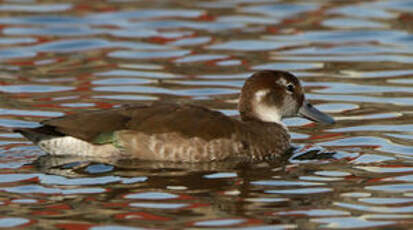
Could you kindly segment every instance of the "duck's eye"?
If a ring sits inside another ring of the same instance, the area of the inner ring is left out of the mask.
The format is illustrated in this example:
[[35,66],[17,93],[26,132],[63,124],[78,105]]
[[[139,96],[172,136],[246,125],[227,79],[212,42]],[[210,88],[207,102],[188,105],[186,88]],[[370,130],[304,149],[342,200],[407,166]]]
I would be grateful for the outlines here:
[[294,92],[294,85],[292,84],[288,84],[287,86],[287,90],[291,92]]

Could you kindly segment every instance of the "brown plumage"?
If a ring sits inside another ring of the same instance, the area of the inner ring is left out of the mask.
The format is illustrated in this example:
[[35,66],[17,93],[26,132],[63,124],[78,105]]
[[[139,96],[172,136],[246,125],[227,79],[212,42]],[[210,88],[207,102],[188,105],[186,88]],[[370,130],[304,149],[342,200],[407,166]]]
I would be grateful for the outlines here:
[[239,106],[242,120],[236,120],[219,112],[195,105],[183,105],[168,103],[154,103],[150,105],[132,105],[106,110],[75,114],[44,121],[41,127],[32,129],[15,129],[38,145],[45,151],[54,155],[75,155],[101,157],[136,158],[146,160],[159,160],[197,162],[235,158],[262,159],[268,156],[276,156],[286,151],[290,145],[288,132],[279,121],[282,117],[295,115],[303,105],[304,95],[298,80],[292,75],[286,72],[276,71],[259,71],[247,80],[243,88]]

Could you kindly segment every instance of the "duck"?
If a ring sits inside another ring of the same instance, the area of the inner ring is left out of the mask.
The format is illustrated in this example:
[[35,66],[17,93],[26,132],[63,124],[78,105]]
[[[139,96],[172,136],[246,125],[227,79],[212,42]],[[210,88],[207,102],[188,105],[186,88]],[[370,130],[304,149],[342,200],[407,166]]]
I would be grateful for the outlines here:
[[163,102],[155,102],[148,104],[125,105],[115,108],[78,113],[50,119],[40,122],[41,126],[33,128],[18,128],[14,130],[28,139],[49,155],[121,159],[136,159],[144,161],[199,162],[220,161],[233,158],[260,160],[280,156],[291,148],[291,139],[287,127],[280,121],[284,118],[297,116],[325,124],[334,124],[334,119],[311,105],[305,97],[303,88],[298,78],[289,72],[277,70],[261,70],[251,75],[245,82],[241,90],[238,106],[240,119],[233,118],[219,112],[198,105]]

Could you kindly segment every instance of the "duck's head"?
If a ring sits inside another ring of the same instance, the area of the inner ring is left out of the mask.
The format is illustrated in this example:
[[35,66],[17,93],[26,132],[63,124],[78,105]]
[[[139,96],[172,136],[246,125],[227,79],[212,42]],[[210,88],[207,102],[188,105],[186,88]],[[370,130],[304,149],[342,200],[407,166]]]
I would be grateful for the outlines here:
[[245,121],[250,120],[257,120],[265,122],[271,122],[280,123],[281,119],[288,117],[300,116],[308,119],[314,121],[330,124],[334,124],[334,119],[328,115],[318,110],[309,103],[305,98],[304,91],[298,79],[290,73],[282,71],[270,70],[265,70],[257,72],[247,79],[242,89],[239,104],[239,110],[241,115],[241,119]]

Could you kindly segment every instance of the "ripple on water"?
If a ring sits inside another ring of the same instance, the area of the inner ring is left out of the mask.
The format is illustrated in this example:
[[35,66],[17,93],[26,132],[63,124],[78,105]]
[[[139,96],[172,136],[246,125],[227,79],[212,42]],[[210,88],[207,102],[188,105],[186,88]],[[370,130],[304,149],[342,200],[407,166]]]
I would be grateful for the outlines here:
[[374,166],[358,166],[354,168],[365,170],[370,172],[383,173],[398,173],[409,172],[413,172],[413,167],[394,166],[390,165],[386,166],[387,165],[384,165],[380,167]]
[[309,221],[316,223],[320,223],[322,228],[343,229],[369,228],[374,227],[390,225],[396,223],[393,221],[369,221],[364,218],[362,216],[360,217],[349,217],[319,218],[312,219]]
[[382,19],[389,19],[394,18],[398,15],[397,14],[381,9],[373,4],[369,3],[364,3],[356,5],[339,7],[328,10],[329,13],[345,15],[346,16],[363,18]]
[[344,18],[335,18],[326,20],[322,23],[323,25],[335,28],[351,29],[370,28],[386,28],[390,27],[386,24],[381,23],[370,20],[366,20],[350,18],[346,18],[342,17]]
[[[32,38],[28,37],[24,38],[18,38],[12,37],[14,38],[0,38],[0,45],[4,45],[21,44],[34,43],[38,40],[36,38]],[[3,33],[5,33],[6,35],[6,33],[3,29]]]
[[0,11],[9,11],[26,12],[30,13],[31,12],[41,13],[52,12],[60,12],[69,10],[73,7],[72,4],[52,4],[48,3],[50,4],[38,4],[34,5],[34,4],[30,5],[12,4],[4,4],[0,5]]
[[97,104],[93,103],[63,103],[61,104],[60,105],[60,106],[65,107],[77,108],[88,107],[93,107]]
[[168,43],[168,45],[177,46],[195,46],[209,43],[212,40],[211,37],[196,37],[192,38],[184,38],[174,41]]
[[335,202],[334,205],[339,207],[344,208],[355,210],[368,212],[385,213],[409,213],[413,212],[413,206],[394,207],[378,206],[368,206],[359,204],[355,204],[340,202]]
[[288,211],[284,211],[273,213],[273,215],[293,215],[291,216],[302,215],[315,217],[326,216],[345,216],[350,215],[350,213],[346,211],[343,211],[331,209],[311,209],[309,210],[300,210]]
[[30,220],[25,218],[15,217],[4,217],[0,218],[0,227],[3,228],[7,228],[18,227],[18,226],[26,224],[30,222]]
[[311,3],[309,4],[288,4],[278,3],[276,4],[261,5],[255,6],[249,6],[241,8],[241,12],[253,13],[258,14],[262,14],[278,18],[286,18],[292,15],[293,15],[318,9],[319,5]]
[[150,81],[145,79],[135,78],[106,78],[108,79],[95,80],[91,82],[96,85],[120,85],[137,84],[144,84],[152,82]]
[[322,111],[332,113],[342,113],[346,111],[354,110],[359,108],[360,107],[356,104],[340,103],[327,103],[318,105],[316,107]]
[[218,18],[217,21],[220,22],[235,22],[239,23],[239,22],[247,24],[262,24],[267,25],[275,24],[279,22],[278,20],[273,18],[248,16],[236,15],[232,15],[234,16],[223,16]]
[[38,123],[34,122],[25,121],[21,120],[7,119],[0,119],[0,126],[5,127],[9,127],[13,128],[17,127],[32,128],[39,126]]
[[241,65],[242,63],[242,61],[240,60],[226,60],[224,61],[218,61],[216,64],[220,66],[230,66]]
[[315,69],[319,69],[323,67],[325,65],[322,63],[307,63],[287,62],[274,62],[272,63],[260,64],[260,65],[252,67],[252,69],[257,70],[261,70],[276,69],[289,71],[300,70]]
[[362,198],[358,199],[359,201],[370,204],[400,204],[409,203],[413,202],[413,198],[394,198],[388,197],[390,198]]
[[209,49],[216,50],[230,50],[251,51],[265,51],[277,49],[284,47],[292,44],[290,43],[283,42],[285,43],[271,41],[255,40],[242,40],[236,41],[233,40],[226,42],[212,45],[208,47]]
[[206,55],[192,55],[176,59],[175,62],[178,63],[185,63],[200,62],[211,61],[228,58],[230,57],[226,55],[210,55],[204,54]]
[[338,177],[328,177],[312,176],[300,176],[299,179],[301,180],[318,181],[322,182],[326,181],[324,182],[333,181],[337,181],[344,180],[344,178]]
[[130,59],[130,58],[135,59],[145,59],[166,58],[172,58],[184,56],[190,53],[192,51],[186,50],[180,50],[160,51],[146,51],[148,52],[140,51],[128,51],[124,50],[126,51],[115,51],[108,54],[109,57],[117,58]]
[[406,47],[391,48],[383,46],[384,47],[369,45],[336,45],[338,46],[326,47],[310,47],[293,49],[284,51],[280,51],[280,53],[287,54],[291,54],[312,55],[310,58],[321,55],[329,55],[330,58],[333,54],[335,58],[340,58],[340,56],[345,59],[347,59],[349,55],[354,57],[355,55],[359,54],[363,56],[367,54],[375,54],[386,53],[395,53],[406,54],[410,53],[404,48]]
[[103,226],[94,226],[88,229],[91,230],[147,230],[147,228],[131,227],[124,226],[118,225],[107,225]]
[[316,194],[321,193],[332,192],[333,190],[332,188],[322,187],[315,187],[311,188],[306,188],[292,189],[274,190],[266,190],[263,192],[270,194],[280,194],[289,195],[287,194],[293,195],[297,195]]
[[186,89],[174,90],[163,88],[144,86],[109,86],[105,87],[94,87],[93,89],[96,91],[117,92],[130,93],[137,93],[142,92],[140,93],[162,94],[166,94],[180,96],[184,95],[193,97],[200,96],[216,95],[225,94],[232,94],[237,92],[237,90],[221,88],[210,88],[190,89]]
[[339,102],[347,102],[358,103],[362,101],[366,103],[385,104],[396,105],[413,105],[413,100],[410,99],[412,98],[406,97],[387,97],[379,96],[381,97],[369,96],[364,96],[342,95],[337,95],[331,94],[325,95],[309,93],[306,93],[306,97],[312,100],[334,101]]
[[214,179],[231,178],[236,178],[238,176],[237,173],[233,172],[220,172],[218,173],[209,174],[202,176],[205,178],[210,179]]
[[129,183],[132,179],[135,183],[139,182],[143,182],[147,180],[147,178],[145,177],[138,177],[126,178],[115,176],[92,177],[84,178],[67,178],[60,176],[50,175],[40,174],[38,176],[42,184],[49,185],[103,185],[118,182],[125,183]]
[[152,100],[152,101],[157,99],[158,98],[154,96],[144,95],[129,95],[125,94],[123,95],[107,95],[97,96],[93,96],[93,98],[100,99],[120,100],[135,101],[148,101]]
[[125,19],[129,20],[134,19],[148,19],[162,17],[170,17],[191,18],[195,18],[200,16],[205,12],[202,10],[180,9],[155,9],[145,8],[147,9],[114,12],[102,13],[92,14],[86,17],[87,20],[91,20],[93,22],[99,22],[103,24],[119,21],[119,19]]
[[396,144],[387,140],[383,138],[363,136],[358,136],[360,137],[353,137],[332,141],[324,142],[323,145],[326,146],[341,146],[360,147],[364,147],[369,146],[376,149],[381,151],[395,154],[399,154],[409,156],[413,155],[413,151],[412,153],[413,147],[411,146],[407,146]]
[[50,188],[38,185],[21,185],[23,186],[10,187],[6,187],[0,188],[0,190],[11,193],[24,194],[61,194],[65,195],[78,194],[89,194],[102,193],[106,191],[105,189],[101,188],[82,188],[72,189],[54,188]]
[[73,90],[74,88],[75,87],[64,86],[60,86],[40,85],[0,85],[0,92],[11,93],[44,93],[57,92]]
[[198,221],[193,223],[194,226],[203,227],[220,227],[238,225],[243,223],[247,221],[243,219],[219,219],[217,220],[208,220]]
[[409,174],[409,175],[398,176],[394,177],[387,178],[383,181],[396,181],[411,182],[413,181],[413,174]]
[[254,185],[271,186],[288,186],[286,187],[293,186],[316,186],[325,185],[325,183],[310,182],[296,181],[291,181],[273,180],[267,180],[263,181],[254,181],[250,183]]
[[328,170],[330,171],[316,171],[315,173],[316,175],[332,177],[341,177],[350,176],[351,174],[347,172],[341,171],[332,171]]
[[32,116],[51,117],[55,117],[64,115],[64,113],[60,112],[48,111],[30,110],[26,110],[8,109],[10,108],[6,109],[0,108],[0,115],[15,115]]
[[151,200],[160,200],[173,199],[178,198],[178,196],[174,194],[162,192],[141,192],[143,193],[139,193],[129,194],[124,197],[127,199],[134,199]]
[[127,26],[127,27],[123,29],[109,30],[108,29],[104,30],[94,30],[100,33],[110,34],[110,35],[118,37],[133,38],[149,38],[153,37],[171,39],[177,39],[182,37],[191,35],[191,32],[184,32],[186,31],[178,32],[160,32],[154,29],[144,28],[139,28],[139,26]]
[[[380,185],[366,186],[365,189],[369,190],[385,192],[390,193],[396,193],[413,192],[413,183],[401,183],[399,184],[392,184]],[[413,210],[409,209],[411,213]],[[412,208],[413,208],[413,207],[409,207]]]
[[403,54],[397,55],[399,54],[377,55],[346,55],[348,56],[341,55],[337,55],[333,56],[333,55],[328,56],[328,55],[324,56],[320,55],[314,56],[316,55],[305,55],[298,54],[294,55],[287,55],[281,56],[277,55],[272,57],[272,60],[287,61],[295,60],[298,61],[326,62],[368,62],[372,63],[379,62],[402,63],[413,63],[413,57],[407,54]]
[[411,92],[412,88],[411,87],[389,86],[368,85],[358,84],[335,83],[329,82],[325,82],[321,83],[306,83],[305,86],[312,86],[323,87],[323,89],[315,90],[313,90],[313,92],[324,93],[335,93],[339,92],[343,94],[358,94],[375,93],[398,92]]
[[137,202],[136,202],[128,204],[132,207],[144,208],[153,209],[179,209],[184,208],[188,206],[188,204],[180,203],[164,203],[158,202],[154,203],[148,202],[143,203]]
[[61,40],[49,42],[44,43],[33,47],[34,51],[51,52],[57,52],[62,53],[80,51],[96,49],[113,48],[128,48],[132,49],[153,50],[162,50],[167,48],[164,46],[141,42],[114,42],[102,39],[71,39],[69,40]]
[[168,78],[178,78],[182,77],[181,75],[164,72],[147,71],[129,70],[119,69],[115,69],[109,71],[96,73],[95,75],[98,76],[107,76],[126,77],[136,77],[155,78],[153,79],[159,78],[163,79]]
[[362,164],[375,163],[387,161],[396,160],[396,158],[394,157],[387,156],[375,154],[363,154],[356,159],[351,161],[351,163],[356,164]]
[[[407,32],[399,30],[362,30],[354,29],[352,30],[343,30],[321,31],[310,31],[292,35],[285,35],[265,36],[266,39],[281,40],[293,42],[294,41],[301,42],[312,42],[333,44],[337,43],[356,42],[365,42],[367,43],[373,41],[378,42],[381,44],[389,44],[408,45],[408,42],[404,41],[409,35]],[[369,56],[374,58],[374,55]]]
[[24,49],[20,48],[15,48],[13,49],[4,49],[0,50],[0,59],[7,59],[22,58],[26,58],[35,57],[37,53],[35,52],[28,51]]
[[75,26],[77,27],[72,27],[64,26],[66,27],[54,26],[47,26],[49,27],[42,28],[38,28],[16,27],[9,27],[3,30],[4,34],[9,35],[35,35],[58,36],[80,36],[95,35],[101,33],[105,32],[104,31],[96,29],[91,28],[86,26],[81,27]]

